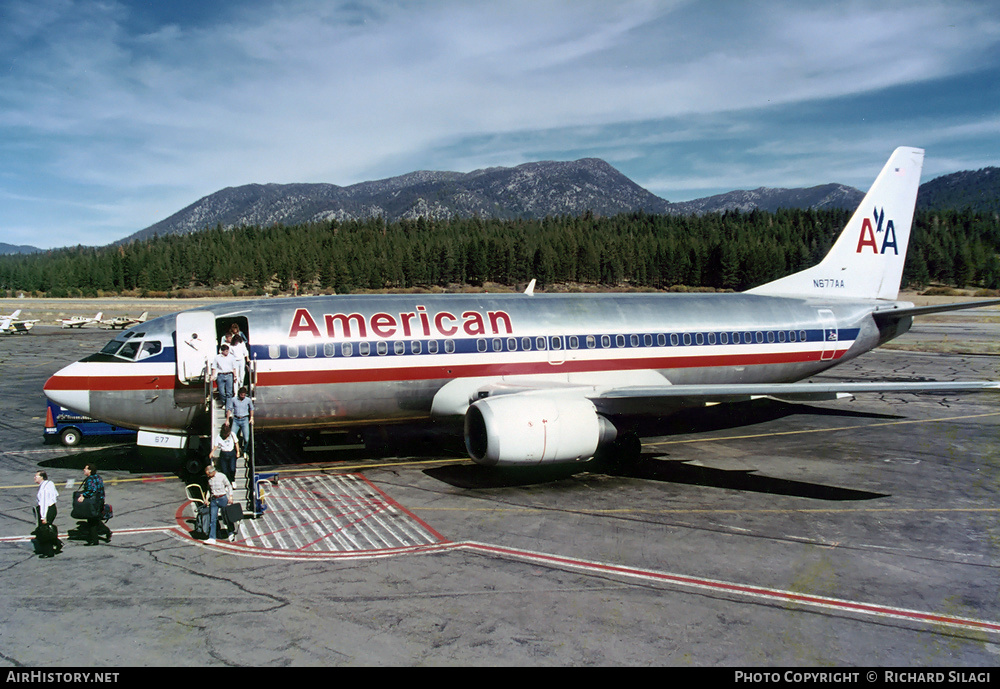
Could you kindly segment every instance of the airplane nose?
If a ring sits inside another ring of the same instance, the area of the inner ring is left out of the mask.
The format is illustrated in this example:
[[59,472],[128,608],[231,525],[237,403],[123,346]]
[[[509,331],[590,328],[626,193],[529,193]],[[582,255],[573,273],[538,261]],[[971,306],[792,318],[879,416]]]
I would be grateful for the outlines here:
[[53,402],[73,411],[83,414],[90,414],[90,392],[86,377],[73,375],[74,364],[58,371],[48,379],[43,387],[44,394]]

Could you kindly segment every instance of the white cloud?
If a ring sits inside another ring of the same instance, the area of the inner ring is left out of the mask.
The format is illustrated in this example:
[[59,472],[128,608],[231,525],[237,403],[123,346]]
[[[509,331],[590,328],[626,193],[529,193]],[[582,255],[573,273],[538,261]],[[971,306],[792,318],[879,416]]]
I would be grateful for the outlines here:
[[[609,159],[636,160],[648,146],[697,136],[698,119],[819,99],[829,99],[981,69],[1000,37],[993,5],[972,3],[700,3],[635,1],[467,3],[459,0],[423,3],[361,2],[341,6],[323,2],[250,3],[202,22],[177,20],[136,32],[138,8],[125,3],[50,2],[5,2],[5,23],[0,28],[0,144],[15,139],[46,149],[35,163],[23,156],[12,164],[14,191],[38,184],[70,194],[86,189],[124,212],[107,223],[131,223],[130,232],[162,218],[143,214],[150,189],[163,199],[190,201],[225,186],[253,182],[326,181],[349,185],[374,175],[405,174],[393,165],[429,160],[454,170],[520,162],[530,152],[504,149],[523,133],[535,148],[572,151],[580,147],[573,137],[589,130],[615,131],[619,141],[602,143]],[[669,118],[688,125],[683,133],[652,131],[641,123]],[[481,143],[474,154],[458,144],[472,139]]]

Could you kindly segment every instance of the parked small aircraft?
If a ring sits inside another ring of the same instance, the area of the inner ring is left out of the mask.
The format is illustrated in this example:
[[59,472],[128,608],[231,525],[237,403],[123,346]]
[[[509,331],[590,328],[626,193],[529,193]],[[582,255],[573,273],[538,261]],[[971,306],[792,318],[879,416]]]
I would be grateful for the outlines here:
[[24,334],[29,332],[40,319],[29,319],[31,320],[19,319],[22,310],[18,309],[11,314],[4,316],[0,316],[0,332],[7,333],[15,333]]
[[102,351],[57,371],[44,386],[47,397],[60,405],[115,425],[140,429],[139,442],[182,448],[190,435],[207,435],[210,421],[205,372],[220,336],[235,323],[250,341],[255,429],[346,428],[463,418],[466,447],[473,460],[487,466],[574,462],[597,456],[636,457],[642,446],[628,420],[642,414],[663,415],[682,408],[765,397],[794,401],[832,399],[864,392],[954,392],[1000,388],[1000,382],[796,382],[856,357],[906,332],[917,315],[998,304],[1000,300],[921,307],[897,300],[924,156],[922,148],[897,148],[826,257],[816,266],[738,294],[538,294],[346,295],[263,300],[207,306],[154,319],[118,334]]
[[103,324],[109,327],[109,329],[124,329],[127,327],[145,322],[148,316],[148,311],[144,311],[141,315],[136,318],[125,316],[120,316],[109,319],[106,319],[99,321]]
[[76,316],[65,319],[60,319],[61,327],[67,328],[78,327],[80,328],[91,323],[100,323],[103,316],[103,312],[98,312],[95,317],[91,318],[85,317],[80,317]]

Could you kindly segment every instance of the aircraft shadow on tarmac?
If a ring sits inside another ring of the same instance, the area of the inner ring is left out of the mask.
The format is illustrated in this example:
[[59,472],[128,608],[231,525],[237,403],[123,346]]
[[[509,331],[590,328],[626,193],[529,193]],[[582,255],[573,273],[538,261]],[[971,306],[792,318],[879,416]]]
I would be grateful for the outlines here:
[[849,501],[870,500],[889,496],[885,494],[767,476],[758,474],[753,470],[729,470],[690,464],[683,461],[659,461],[656,454],[644,454],[639,461],[626,468],[613,468],[589,463],[574,465],[515,468],[489,468],[476,465],[441,466],[425,470],[426,475],[459,488],[474,490],[521,487],[559,482],[584,472],[602,473],[611,476],[754,492],[829,501]]
[[97,445],[90,449],[39,462],[39,466],[58,469],[76,469],[81,471],[86,464],[91,463],[96,464],[99,471],[126,471],[131,473],[168,472],[176,470],[182,464],[179,455],[173,450],[166,451],[152,448],[141,448],[133,444],[116,444],[104,446]]
[[775,421],[792,416],[805,416],[876,419],[885,420],[906,418],[902,415],[867,412],[835,407],[820,407],[802,403],[792,403],[769,399],[760,399],[746,402],[716,405],[711,407],[681,410],[667,417],[638,418],[633,425],[642,437],[668,436],[691,433],[700,433],[737,428],[742,428]]

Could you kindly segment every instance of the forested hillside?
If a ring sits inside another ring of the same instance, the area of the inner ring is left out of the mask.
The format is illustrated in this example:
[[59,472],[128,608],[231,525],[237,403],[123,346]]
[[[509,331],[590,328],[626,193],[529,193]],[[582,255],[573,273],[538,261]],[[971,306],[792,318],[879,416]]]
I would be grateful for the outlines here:
[[984,213],[1000,213],[1000,168],[992,167],[973,171],[964,171],[942,176],[921,185],[917,201],[917,209],[954,210],[967,210]]
[[[295,281],[302,291],[353,291],[492,284],[515,286],[536,277],[541,287],[559,282],[614,289],[629,288],[667,289],[676,286],[743,290],[819,262],[851,214],[842,210],[780,210],[776,212],[731,212],[689,216],[626,214],[610,217],[562,216],[533,220],[485,220],[478,218],[435,221],[422,218],[386,223],[381,219],[225,230],[220,227],[184,236],[160,237],[107,248],[67,248],[35,255],[0,256],[0,289],[68,296],[145,292],[177,294],[177,290],[223,286],[246,293],[285,292]],[[935,282],[1000,289],[1000,223],[996,215],[968,211],[918,212],[907,261],[905,281],[921,285]]]

